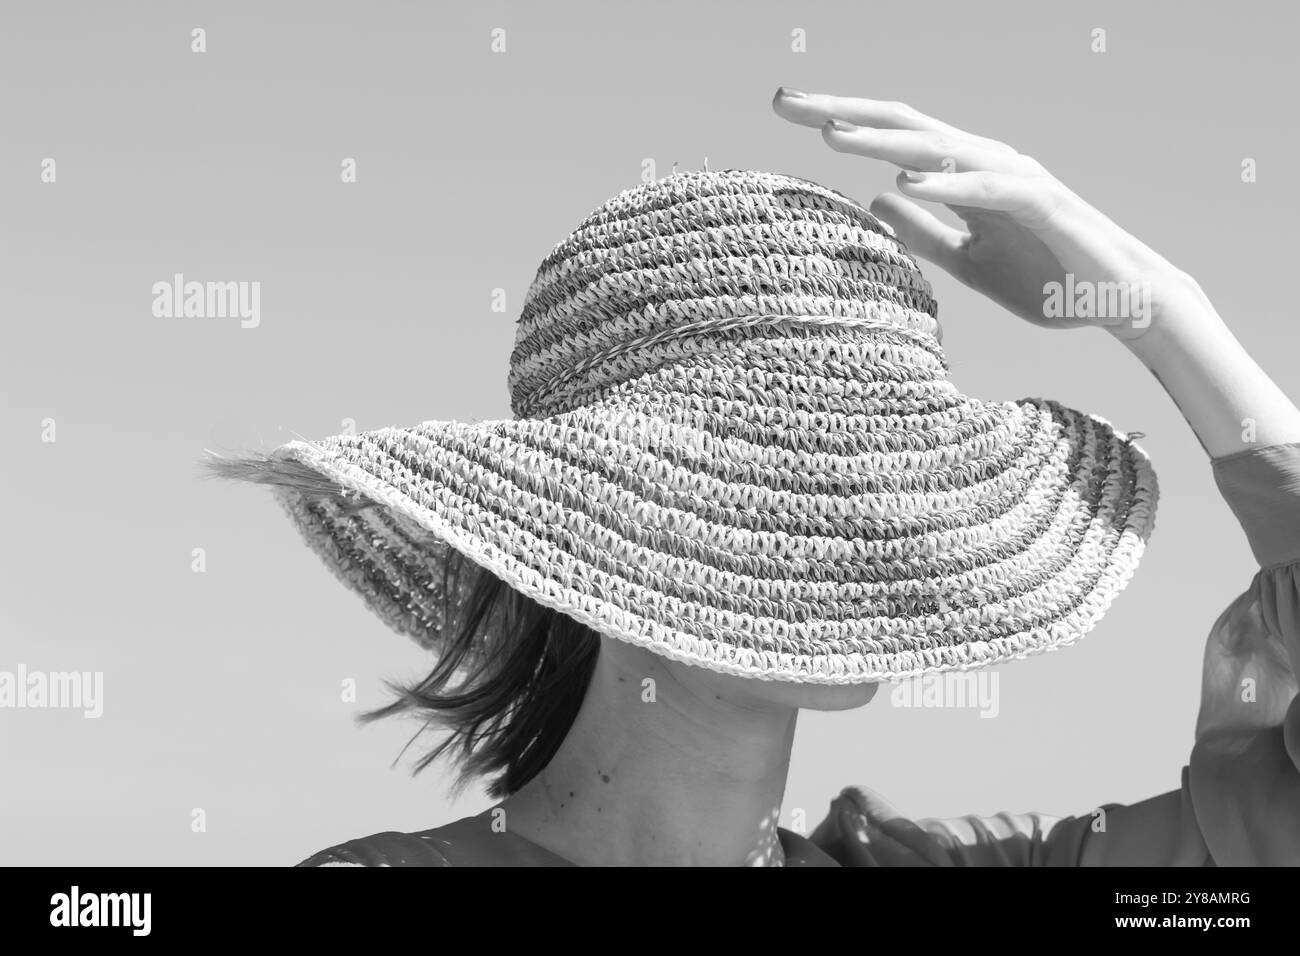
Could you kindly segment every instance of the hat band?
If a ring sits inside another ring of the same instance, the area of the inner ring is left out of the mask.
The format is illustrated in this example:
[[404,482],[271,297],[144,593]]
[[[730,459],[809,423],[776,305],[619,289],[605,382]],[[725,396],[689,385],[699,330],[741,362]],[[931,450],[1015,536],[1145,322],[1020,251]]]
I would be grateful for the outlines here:
[[563,391],[573,382],[607,361],[678,338],[702,332],[716,332],[748,327],[794,324],[828,327],[833,326],[881,330],[911,340],[915,345],[932,352],[946,368],[946,359],[937,339],[932,333],[908,328],[892,321],[849,316],[807,315],[784,313],[761,313],[750,315],[711,317],[669,327],[643,336],[623,341],[585,357],[536,388],[515,403],[518,417],[533,417],[534,412],[556,394]]

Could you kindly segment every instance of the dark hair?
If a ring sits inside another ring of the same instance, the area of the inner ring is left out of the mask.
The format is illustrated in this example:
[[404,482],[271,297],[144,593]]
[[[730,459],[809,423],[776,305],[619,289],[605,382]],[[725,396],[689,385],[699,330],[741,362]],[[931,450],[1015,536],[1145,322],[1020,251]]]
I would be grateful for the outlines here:
[[[436,643],[438,662],[427,676],[414,685],[388,684],[399,695],[392,703],[360,715],[363,723],[395,715],[414,715],[424,721],[407,746],[427,731],[444,730],[448,735],[420,759],[413,770],[417,773],[445,755],[460,766],[453,790],[461,789],[477,777],[491,776],[487,791],[496,798],[518,791],[551,760],[570,729],[585,696],[599,651],[600,637],[594,630],[525,596],[471,560],[430,535],[426,546],[438,550],[443,572],[442,632]],[[378,506],[373,500],[341,499],[339,487],[303,464],[258,453],[227,458],[210,453],[201,463],[205,475],[279,486],[312,500],[330,500],[335,507],[352,513]]]
[[[394,702],[361,715],[363,723],[401,714],[420,716],[425,723],[412,742],[427,730],[447,730],[450,734],[416,763],[415,773],[446,755],[460,766],[454,789],[460,789],[478,777],[493,777],[487,790],[492,797],[503,797],[520,789],[549,763],[571,727],[585,695],[599,651],[599,634],[572,618],[538,603],[455,551],[448,548],[447,571],[460,585],[445,588],[448,604],[445,642],[440,645],[438,662],[427,676],[413,685],[388,684],[399,695]],[[461,586],[469,593],[452,611],[451,602]]]

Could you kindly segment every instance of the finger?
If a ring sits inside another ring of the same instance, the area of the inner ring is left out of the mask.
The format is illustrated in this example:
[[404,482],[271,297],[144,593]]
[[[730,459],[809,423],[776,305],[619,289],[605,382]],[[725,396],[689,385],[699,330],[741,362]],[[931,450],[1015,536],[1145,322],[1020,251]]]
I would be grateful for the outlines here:
[[922,828],[909,821],[892,821],[884,827],[878,827],[869,823],[865,830],[867,850],[876,858],[878,865],[889,867],[926,865],[930,866],[953,867],[953,861],[942,844]]
[[896,819],[906,819],[893,805],[876,791],[860,786],[845,787],[840,796],[845,803],[877,825]]
[[778,89],[773,101],[774,110],[789,121],[812,127],[821,127],[832,118],[839,118],[855,125],[884,129],[905,129],[941,132],[975,141],[987,149],[1009,152],[1015,152],[1010,146],[997,140],[972,134],[923,113],[902,102],[836,96],[829,94],[807,93],[782,87]]
[[998,172],[982,171],[949,173],[905,172],[898,174],[897,183],[901,192],[913,199],[1008,213],[1024,220],[1026,225],[1032,225],[1051,216],[1059,201],[1048,181],[1028,178]]
[[952,127],[917,111],[903,103],[837,96],[829,94],[807,93],[782,87],[778,90],[773,102],[774,109],[785,118],[801,125],[819,127],[832,118],[838,117],[858,125],[895,129],[923,129],[952,132],[961,132]]
[[873,200],[870,206],[871,213],[891,226],[897,235],[911,252],[933,263],[963,281],[966,266],[965,249],[969,235],[944,223],[929,211],[906,198],[893,193],[884,193]]
[[[903,815],[879,794],[865,788],[854,787],[843,790],[846,808],[855,811],[841,814],[845,831],[851,834],[885,865],[902,865],[924,861],[934,865],[951,865],[951,860],[941,842],[912,820]],[[855,820],[855,813],[861,817]]]
[[984,170],[1011,173],[1027,172],[1017,153],[989,149],[972,140],[955,137],[943,132],[885,129],[857,126],[840,119],[832,119],[822,127],[823,139],[837,151],[879,159],[913,170],[949,172]]

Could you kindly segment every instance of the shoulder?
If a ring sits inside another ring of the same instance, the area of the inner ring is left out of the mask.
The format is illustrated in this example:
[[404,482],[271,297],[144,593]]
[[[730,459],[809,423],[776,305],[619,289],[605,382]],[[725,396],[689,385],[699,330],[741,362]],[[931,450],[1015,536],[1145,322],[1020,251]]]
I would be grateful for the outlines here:
[[309,867],[347,865],[354,866],[449,866],[453,865],[426,834],[385,831],[334,845],[316,853],[299,863],[296,867]]
[[551,852],[511,832],[497,823],[490,809],[475,816],[466,817],[433,829],[412,833],[387,831],[341,843],[318,852],[296,866],[304,867],[352,865],[357,866],[563,866],[572,864]]

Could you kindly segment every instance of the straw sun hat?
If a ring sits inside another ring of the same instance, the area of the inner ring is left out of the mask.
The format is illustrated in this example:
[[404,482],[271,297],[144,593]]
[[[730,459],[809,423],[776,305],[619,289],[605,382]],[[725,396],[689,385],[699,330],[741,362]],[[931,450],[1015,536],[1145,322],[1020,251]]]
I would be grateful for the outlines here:
[[1105,421],[1040,398],[991,403],[964,396],[949,380],[931,289],[903,244],[860,204],[833,190],[782,174],[729,170],[681,173],[625,191],[594,211],[543,260],[522,307],[508,377],[514,419],[470,423],[438,420],[288,445],[228,473],[269,484],[313,550],[393,628],[436,650],[443,630],[444,563],[451,547],[531,598],[610,636],[692,665],[744,677],[830,684],[892,680],[1019,658],[1069,644],[1092,629],[1134,571],[1154,522],[1157,482],[1145,453]]

